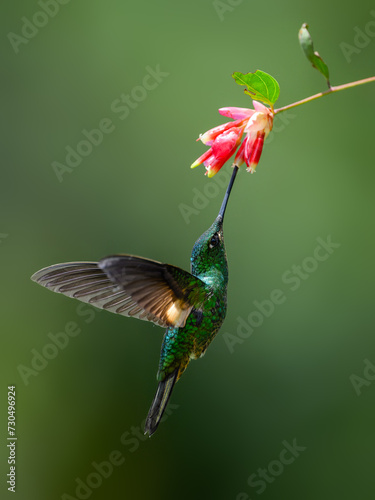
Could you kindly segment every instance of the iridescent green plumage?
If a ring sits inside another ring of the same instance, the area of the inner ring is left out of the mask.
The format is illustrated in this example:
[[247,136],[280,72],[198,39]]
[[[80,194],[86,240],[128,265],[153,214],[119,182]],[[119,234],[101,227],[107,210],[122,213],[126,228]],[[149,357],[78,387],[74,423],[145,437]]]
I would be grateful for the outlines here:
[[155,432],[168,402],[174,386],[185,370],[191,359],[196,359],[203,356],[208,346],[219,330],[226,316],[227,300],[228,267],[224,243],[223,228],[223,219],[229,197],[238,168],[234,166],[234,171],[227,190],[218,216],[209,229],[202,234],[193,247],[191,258],[191,274],[201,280],[204,284],[206,295],[205,302],[198,307],[193,307],[183,327],[169,327],[165,333],[161,351],[158,374],[159,386],[146,420],[145,431],[150,436]]
[[[204,283],[206,296],[204,303],[201,307],[193,309],[187,319],[184,327],[175,328],[171,327],[167,329],[164,337],[159,365],[158,380],[163,380],[166,375],[179,368],[177,379],[179,379],[191,359],[196,359],[202,356],[219,329],[226,315],[226,297],[228,277],[228,270],[223,238],[222,223],[222,218],[218,218],[206,232],[198,239],[193,248],[191,259],[191,273]],[[218,243],[214,247],[210,243],[214,235]]]
[[149,321],[167,328],[163,340],[157,378],[159,385],[145,424],[145,432],[151,436],[158,426],[175,384],[186,368],[191,359],[196,359],[202,356],[222,325],[226,314],[227,298],[228,269],[223,236],[223,219],[228,199],[238,168],[235,167],[218,216],[210,227],[196,242],[191,252],[191,273],[174,266],[135,256],[125,254],[106,257],[97,262],[75,262],[54,265],[39,271],[32,276],[33,280],[53,291],[58,292],[112,312]]

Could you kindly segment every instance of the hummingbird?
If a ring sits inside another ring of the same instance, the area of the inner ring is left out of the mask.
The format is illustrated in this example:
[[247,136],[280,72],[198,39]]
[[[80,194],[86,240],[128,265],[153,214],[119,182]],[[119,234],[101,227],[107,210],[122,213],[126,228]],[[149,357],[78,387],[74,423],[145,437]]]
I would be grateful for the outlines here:
[[149,321],[166,329],[162,344],[157,376],[158,386],[147,417],[144,430],[150,437],[156,430],[166,408],[174,387],[192,359],[201,358],[205,353],[207,348],[219,330],[226,316],[227,302],[228,267],[223,234],[223,219],[238,167],[235,166],[218,215],[210,227],[198,239],[192,248],[190,273],[178,267],[128,254],[119,254],[107,256],[96,262],[72,262],[56,264],[37,271],[30,279],[51,290],[118,314]]

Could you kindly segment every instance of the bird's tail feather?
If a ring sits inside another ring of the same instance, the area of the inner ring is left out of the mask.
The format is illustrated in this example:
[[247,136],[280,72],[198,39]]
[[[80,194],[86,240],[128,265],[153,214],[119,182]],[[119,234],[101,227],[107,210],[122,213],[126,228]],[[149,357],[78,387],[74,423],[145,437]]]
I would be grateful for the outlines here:
[[176,368],[171,374],[167,375],[165,379],[159,383],[157,391],[149,411],[145,424],[145,434],[149,433],[149,438],[155,432],[159,424],[167,405],[178,376],[179,368]]

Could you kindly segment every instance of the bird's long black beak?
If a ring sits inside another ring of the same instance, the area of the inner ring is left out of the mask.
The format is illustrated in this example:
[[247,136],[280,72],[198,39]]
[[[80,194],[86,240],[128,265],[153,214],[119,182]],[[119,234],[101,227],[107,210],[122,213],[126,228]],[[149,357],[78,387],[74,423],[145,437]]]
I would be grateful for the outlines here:
[[223,221],[225,212],[229,198],[233,185],[235,179],[237,174],[238,168],[239,170],[238,166],[234,166],[232,175],[226,191],[221,207],[217,218],[221,220],[221,224]]

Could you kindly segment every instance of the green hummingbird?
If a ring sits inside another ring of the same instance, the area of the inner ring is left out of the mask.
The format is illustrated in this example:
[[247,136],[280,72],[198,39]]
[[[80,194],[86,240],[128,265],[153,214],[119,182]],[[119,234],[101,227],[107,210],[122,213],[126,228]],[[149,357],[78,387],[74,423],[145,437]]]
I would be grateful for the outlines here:
[[33,281],[51,290],[115,313],[148,321],[166,328],[162,345],[157,376],[158,387],[145,423],[145,434],[152,435],[156,430],[165,410],[175,384],[186,369],[191,359],[196,359],[203,356],[208,346],[218,332],[226,316],[227,298],[228,268],[223,233],[223,220],[230,193],[238,170],[235,166],[218,215],[212,225],[200,237],[195,243],[191,255],[191,273],[178,267],[131,255],[121,254],[105,257],[97,262],[73,262],[56,264],[40,270],[31,277]]

